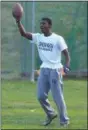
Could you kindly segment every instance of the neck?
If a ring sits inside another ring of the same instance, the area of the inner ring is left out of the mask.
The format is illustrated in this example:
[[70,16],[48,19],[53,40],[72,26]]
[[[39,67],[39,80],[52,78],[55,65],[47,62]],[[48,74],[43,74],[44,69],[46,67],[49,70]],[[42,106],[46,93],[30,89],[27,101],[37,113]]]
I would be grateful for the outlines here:
[[50,31],[49,32],[45,32],[44,35],[45,36],[49,36],[53,33]]

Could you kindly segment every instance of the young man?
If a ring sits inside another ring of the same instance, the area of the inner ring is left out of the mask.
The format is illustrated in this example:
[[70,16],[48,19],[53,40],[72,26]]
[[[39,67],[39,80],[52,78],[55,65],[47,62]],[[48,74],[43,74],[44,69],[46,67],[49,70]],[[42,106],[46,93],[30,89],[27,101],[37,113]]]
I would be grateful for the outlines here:
[[[69,123],[69,119],[67,114],[66,105],[64,99],[63,92],[62,88],[63,84],[61,70],[61,68],[64,68],[65,73],[67,73],[69,70],[70,60],[69,51],[68,53],[68,48],[62,36],[56,34],[51,31],[52,23],[51,19],[49,18],[42,18],[40,24],[40,28],[42,33],[34,33],[26,32],[24,28],[19,19],[16,19],[17,24],[21,35],[26,38],[33,41],[32,45],[34,42],[37,46],[39,54],[40,59],[42,60],[42,64],[40,67],[40,74],[38,78],[38,86],[37,90],[38,99],[47,116],[47,120],[42,124],[45,125],[45,126],[51,123],[52,120],[57,117],[57,113],[55,111],[51,106],[48,99],[48,93],[51,88],[52,95],[57,107],[58,111],[59,111],[60,123],[62,125],[68,125]],[[65,57],[66,61],[66,65],[64,67],[62,66],[61,61],[61,53],[63,53]]]

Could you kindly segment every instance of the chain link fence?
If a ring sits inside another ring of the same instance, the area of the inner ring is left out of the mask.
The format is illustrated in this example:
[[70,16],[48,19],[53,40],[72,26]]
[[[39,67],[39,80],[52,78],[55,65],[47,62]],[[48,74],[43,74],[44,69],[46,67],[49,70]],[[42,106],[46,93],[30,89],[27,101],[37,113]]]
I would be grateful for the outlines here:
[[[44,17],[49,17],[53,20],[53,25],[52,30],[58,34],[63,36],[65,39],[69,48],[70,53],[71,57],[71,70],[70,74],[75,75],[73,74],[80,76],[82,73],[82,75],[86,75],[87,71],[87,2],[76,2],[78,1],[70,2],[58,2],[60,1],[54,2],[50,2],[44,1],[46,2],[39,1],[41,2],[35,2],[35,10],[33,13],[32,5],[33,3],[29,1],[27,2],[21,2],[19,1],[22,5],[24,9],[24,13],[22,18],[22,22],[27,31],[32,31],[32,27],[33,21],[32,22],[33,16],[32,16],[34,12],[35,17],[35,23],[34,28],[35,32],[40,32],[39,26],[41,18]],[[32,72],[32,45],[29,40],[27,40],[24,38],[20,36],[19,32],[14,19],[12,16],[12,8],[15,2],[1,2],[1,78],[4,79],[17,79],[21,77],[21,76],[25,76],[29,78],[29,80]],[[41,63],[41,62],[39,58],[36,46],[35,47],[35,53],[34,62],[35,70],[40,68],[39,67]],[[62,61],[64,64],[64,57]]]

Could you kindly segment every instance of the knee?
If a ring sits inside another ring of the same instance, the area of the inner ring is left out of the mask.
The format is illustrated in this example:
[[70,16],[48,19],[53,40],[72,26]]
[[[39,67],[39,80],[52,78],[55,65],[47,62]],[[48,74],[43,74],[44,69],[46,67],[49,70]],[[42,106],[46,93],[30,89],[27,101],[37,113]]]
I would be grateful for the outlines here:
[[41,101],[40,102],[45,100],[46,99],[45,95],[41,94],[39,95],[38,95],[37,99],[39,100],[37,101]]

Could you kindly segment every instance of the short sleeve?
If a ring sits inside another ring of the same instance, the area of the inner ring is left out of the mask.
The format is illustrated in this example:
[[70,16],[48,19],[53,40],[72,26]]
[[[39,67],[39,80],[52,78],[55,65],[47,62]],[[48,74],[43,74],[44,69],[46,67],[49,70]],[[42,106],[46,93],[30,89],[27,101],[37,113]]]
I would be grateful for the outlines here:
[[62,51],[68,48],[66,43],[63,37],[61,36],[59,36],[58,39],[58,43],[60,51]]
[[37,44],[38,42],[38,38],[40,34],[38,33],[32,33],[32,38],[31,42]]

